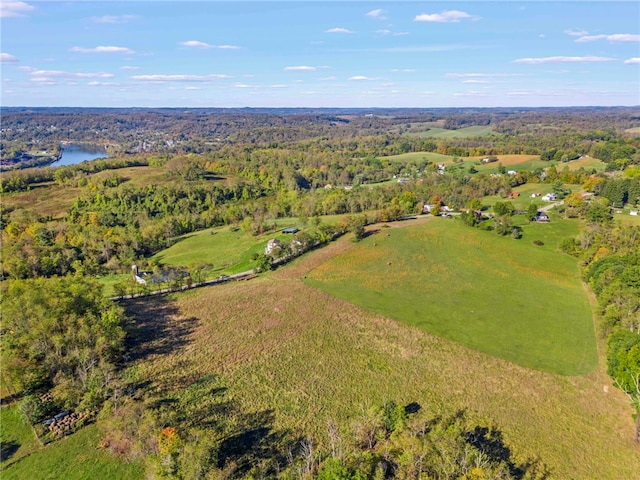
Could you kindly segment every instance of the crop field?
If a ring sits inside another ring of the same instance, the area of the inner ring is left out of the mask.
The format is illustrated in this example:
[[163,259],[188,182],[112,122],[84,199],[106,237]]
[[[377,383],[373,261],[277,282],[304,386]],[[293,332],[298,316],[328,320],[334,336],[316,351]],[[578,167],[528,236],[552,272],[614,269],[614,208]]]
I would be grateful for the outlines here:
[[[262,427],[270,439],[288,439],[307,434],[326,447],[327,421],[335,421],[344,435],[367,407],[391,399],[401,404],[416,402],[431,415],[446,415],[463,408],[474,421],[491,422],[503,432],[505,442],[519,452],[518,461],[539,457],[556,479],[608,479],[635,478],[640,470],[640,462],[632,440],[633,422],[625,395],[612,387],[602,367],[594,369],[592,352],[583,368],[591,373],[570,377],[526,368],[398,322],[309,286],[311,276],[334,258],[342,259],[351,250],[362,248],[343,238],[267,275],[247,282],[237,282],[166,296],[127,302],[128,314],[137,320],[137,359],[130,368],[138,382],[150,381],[149,390],[160,398],[171,398],[207,425],[219,425],[211,435],[221,435],[220,428]],[[421,284],[420,294],[430,295],[437,287],[427,277]],[[402,229],[392,228],[389,240],[396,238]],[[382,242],[382,233],[366,239]],[[213,395],[194,395],[201,388]],[[493,298],[487,285],[487,298]]]
[[560,374],[571,375],[587,373],[595,367],[597,359],[591,309],[580,281],[574,259],[564,255],[538,249],[529,242],[521,242],[468,228],[457,222],[444,220],[419,227],[393,231],[393,239],[384,232],[369,237],[355,248],[313,271],[308,277],[309,284],[375,312],[521,365]]
[[441,138],[445,139],[456,138],[464,138],[484,136],[495,133],[491,126],[471,126],[453,130],[441,128],[429,128],[428,130],[421,132],[407,132],[402,135],[408,136],[430,138]]

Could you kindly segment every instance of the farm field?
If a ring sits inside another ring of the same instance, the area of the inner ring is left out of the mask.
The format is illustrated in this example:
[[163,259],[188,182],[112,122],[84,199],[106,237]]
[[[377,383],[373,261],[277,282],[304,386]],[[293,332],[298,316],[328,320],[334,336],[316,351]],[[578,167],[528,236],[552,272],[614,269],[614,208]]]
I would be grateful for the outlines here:
[[[259,279],[195,290],[162,298],[126,302],[128,314],[136,319],[139,357],[130,368],[139,382],[149,381],[156,399],[168,398],[189,412],[198,412],[204,424],[219,425],[213,435],[247,426],[268,431],[265,447],[277,449],[304,432],[326,447],[326,424],[333,419],[345,436],[363,408],[391,399],[401,404],[416,402],[434,417],[462,409],[477,422],[490,421],[503,433],[505,442],[519,452],[518,461],[537,458],[547,466],[553,479],[602,479],[635,478],[640,470],[640,462],[632,441],[633,422],[625,395],[611,387],[603,368],[588,362],[589,373],[569,377],[525,368],[393,320],[313,288],[308,280],[318,268],[360,247],[343,238]],[[214,396],[193,394],[201,390],[219,392]],[[392,228],[389,240],[397,238],[401,229]],[[383,238],[378,233],[367,240]]]
[[432,162],[443,163],[451,163],[455,157],[432,152],[410,152],[402,154],[380,157],[382,159],[393,161],[410,163],[425,160]]
[[50,216],[53,218],[62,218],[67,211],[81,192],[83,190],[78,187],[65,187],[58,185],[53,182],[35,185],[28,191],[24,192],[10,193],[2,194],[2,201],[5,207],[19,209],[34,209],[44,216]]
[[[346,253],[311,272],[306,281],[311,285],[388,317],[490,354],[528,367],[565,375],[585,374],[595,368],[597,359],[591,310],[580,280],[575,260],[562,254],[541,250],[531,243],[525,232],[523,241],[519,241],[468,228],[457,222],[443,220],[418,227],[401,229],[390,234],[382,230]],[[529,229],[543,229],[547,225],[531,225]]]
[[421,132],[407,132],[402,135],[406,136],[429,138],[441,138],[445,139],[456,138],[464,138],[486,136],[494,133],[492,126],[471,126],[453,130],[435,127],[432,127],[425,131]]
[[[282,218],[273,220],[279,229],[256,236],[253,236],[236,227],[231,226],[211,228],[183,236],[172,246],[157,253],[152,258],[165,265],[188,267],[205,264],[212,265],[211,271],[217,276],[221,274],[232,274],[242,272],[253,268],[255,262],[251,258],[254,253],[263,253],[269,239],[276,238],[283,241],[291,241],[291,235],[282,233],[283,228],[298,226],[298,220],[293,218]],[[322,223],[335,224],[343,215],[322,216]]]
[[[97,447],[101,435],[96,425],[91,425],[70,436],[42,447],[37,442],[30,426],[24,423],[17,409],[17,405],[3,406],[0,410],[0,415],[2,426],[2,440],[3,460],[1,465],[0,476],[3,480],[16,479],[67,479],[71,480],[92,479],[134,480],[144,478],[144,466],[138,462],[124,462]],[[5,456],[9,451],[11,455]]]

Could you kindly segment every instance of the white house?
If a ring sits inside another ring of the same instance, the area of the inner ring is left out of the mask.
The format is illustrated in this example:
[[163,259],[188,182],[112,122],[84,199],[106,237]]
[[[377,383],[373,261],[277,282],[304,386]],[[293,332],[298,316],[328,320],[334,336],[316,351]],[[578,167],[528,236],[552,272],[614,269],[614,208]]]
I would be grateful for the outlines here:
[[542,200],[547,202],[554,201],[557,199],[557,194],[553,192],[549,192],[551,193],[545,194],[546,195],[542,196]]
[[265,248],[265,253],[266,255],[270,255],[276,249],[281,247],[281,242],[277,239],[270,239],[267,244]]

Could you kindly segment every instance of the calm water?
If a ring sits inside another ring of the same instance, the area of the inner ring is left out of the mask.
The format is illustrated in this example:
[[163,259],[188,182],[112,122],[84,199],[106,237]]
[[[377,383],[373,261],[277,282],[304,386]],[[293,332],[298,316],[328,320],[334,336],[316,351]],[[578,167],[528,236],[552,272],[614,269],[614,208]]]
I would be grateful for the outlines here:
[[97,147],[93,148],[86,146],[71,145],[63,147],[61,159],[51,164],[52,167],[59,166],[70,165],[80,163],[84,161],[107,157],[107,153],[104,149]]

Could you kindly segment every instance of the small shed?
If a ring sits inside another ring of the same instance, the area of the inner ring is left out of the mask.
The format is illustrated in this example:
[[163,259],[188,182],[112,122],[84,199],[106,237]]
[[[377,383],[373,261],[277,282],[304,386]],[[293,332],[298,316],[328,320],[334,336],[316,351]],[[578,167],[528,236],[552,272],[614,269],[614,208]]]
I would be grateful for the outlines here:
[[289,227],[282,230],[282,232],[286,234],[294,234],[298,232],[299,230],[298,228],[294,227]]

